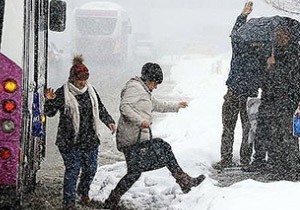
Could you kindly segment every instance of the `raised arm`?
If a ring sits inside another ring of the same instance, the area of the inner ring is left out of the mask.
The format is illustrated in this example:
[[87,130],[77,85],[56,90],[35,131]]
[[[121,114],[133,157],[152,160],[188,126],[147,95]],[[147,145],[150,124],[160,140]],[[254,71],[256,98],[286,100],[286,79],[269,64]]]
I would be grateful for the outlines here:
[[234,26],[232,30],[232,33],[236,32],[240,27],[246,23],[248,15],[252,12],[253,8],[253,2],[251,1],[247,2],[246,2],[242,11],[242,13],[238,16]]
[[44,104],[45,111],[45,115],[49,117],[53,117],[57,113],[60,108],[64,106],[64,100],[62,88],[60,88],[56,91],[54,93],[54,90],[50,88],[47,88],[45,92],[45,106]]

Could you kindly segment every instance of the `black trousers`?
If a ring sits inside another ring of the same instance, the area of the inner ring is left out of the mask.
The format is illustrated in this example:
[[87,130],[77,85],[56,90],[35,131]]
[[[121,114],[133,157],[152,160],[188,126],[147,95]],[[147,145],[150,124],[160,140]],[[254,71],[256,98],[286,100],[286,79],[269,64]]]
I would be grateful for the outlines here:
[[239,96],[232,91],[233,90],[228,89],[227,93],[225,94],[222,109],[222,117],[223,131],[221,141],[221,159],[225,161],[232,161],[233,153],[234,133],[238,117],[240,115],[242,126],[242,142],[240,148],[240,164],[249,164],[251,160],[252,150],[253,145],[248,142],[248,137],[250,129],[250,122],[248,118],[247,110],[246,105],[248,96]]
[[277,111],[276,107],[272,104],[266,104],[262,103],[259,111],[257,128],[254,143],[255,154],[254,155],[254,161],[261,161],[265,159],[268,154],[268,162],[275,166],[282,166],[286,169],[289,170],[299,166],[299,161],[300,157],[299,150],[299,143],[298,138],[293,136],[292,123],[293,111]]

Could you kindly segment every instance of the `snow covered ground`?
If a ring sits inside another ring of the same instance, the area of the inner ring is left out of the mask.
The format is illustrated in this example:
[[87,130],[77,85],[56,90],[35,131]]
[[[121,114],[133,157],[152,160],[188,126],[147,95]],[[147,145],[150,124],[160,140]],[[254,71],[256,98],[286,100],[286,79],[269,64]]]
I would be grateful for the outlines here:
[[[252,180],[242,181],[228,187],[219,187],[216,180],[210,178],[211,163],[219,159],[220,139],[222,129],[221,124],[221,106],[226,88],[224,84],[227,76],[230,55],[222,55],[211,58],[196,55],[184,57],[172,70],[171,79],[176,82],[176,87],[169,95],[178,98],[189,98],[189,107],[177,113],[168,114],[153,123],[153,132],[155,136],[162,137],[171,144],[174,152],[180,164],[190,175],[195,176],[203,173],[207,176],[206,180],[198,187],[187,194],[183,194],[168,170],[165,168],[150,172],[146,172],[122,198],[122,202],[132,204],[138,209],[183,210],[251,210],[255,209],[268,210],[281,210],[288,205],[290,210],[299,209],[297,198],[300,192],[300,183],[282,181],[270,183],[263,183]],[[104,201],[120,179],[126,172],[125,162],[120,162],[113,165],[108,165],[100,167],[91,188],[90,195],[96,200]],[[241,136],[241,128],[239,123],[236,132],[234,155],[238,159],[238,152]],[[216,70],[217,63],[221,63],[221,69]]]
[[[171,144],[178,161],[185,171],[191,175],[196,176],[203,173],[207,176],[206,180],[200,185],[187,194],[183,194],[168,170],[165,168],[145,173],[122,198],[122,202],[134,205],[136,209],[186,210],[281,210],[285,208],[295,210],[300,208],[298,199],[300,192],[300,183],[281,181],[269,183],[263,183],[248,179],[226,187],[219,187],[216,180],[209,177],[212,162],[219,160],[220,140],[222,130],[221,119],[221,108],[224,94],[226,90],[225,81],[228,74],[231,50],[228,46],[228,53],[217,55],[188,54],[177,58],[176,63],[170,71],[170,79],[175,85],[174,89],[169,91],[168,96],[179,99],[188,99],[189,107],[177,113],[164,114],[153,122],[153,134],[162,138]],[[119,180],[126,172],[125,162],[119,162],[112,165],[106,165],[99,168],[91,188],[90,195],[93,199],[102,201],[106,199]],[[280,14],[262,1],[256,0],[254,4],[254,10],[250,17],[268,16]],[[233,24],[237,16],[241,11],[245,0],[230,0],[232,7],[226,13],[232,15],[227,17]],[[241,141],[241,127],[239,122],[236,129],[234,152],[235,159],[239,159],[238,150]],[[228,33],[232,29],[228,26]],[[228,38],[223,39],[230,42]],[[215,19],[219,18],[218,13]]]

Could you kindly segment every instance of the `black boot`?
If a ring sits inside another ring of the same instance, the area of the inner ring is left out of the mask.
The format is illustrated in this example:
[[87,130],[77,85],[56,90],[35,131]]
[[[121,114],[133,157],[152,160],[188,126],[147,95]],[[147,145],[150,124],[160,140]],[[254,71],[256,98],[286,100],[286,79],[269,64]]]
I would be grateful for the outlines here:
[[173,175],[177,182],[181,188],[183,192],[183,193],[187,193],[192,189],[190,188],[195,187],[202,183],[205,178],[205,176],[203,175],[199,175],[198,177],[194,178],[191,177],[180,168],[178,168]]

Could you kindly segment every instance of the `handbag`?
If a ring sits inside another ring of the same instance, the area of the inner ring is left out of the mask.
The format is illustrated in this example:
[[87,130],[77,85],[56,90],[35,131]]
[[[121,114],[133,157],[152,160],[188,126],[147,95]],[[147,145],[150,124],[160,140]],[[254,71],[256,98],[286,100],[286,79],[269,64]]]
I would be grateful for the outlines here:
[[246,104],[246,106],[248,118],[250,122],[250,128],[248,138],[248,142],[249,144],[253,143],[255,138],[257,126],[257,122],[258,114],[259,107],[261,103],[261,99],[258,97],[248,97]]
[[137,143],[134,145],[129,147],[127,151],[127,158],[126,158],[128,170],[140,171],[141,172],[149,171],[158,169],[164,167],[166,164],[167,157],[166,159],[163,143],[163,139],[159,138],[152,138],[152,132],[150,126],[149,128],[149,133],[150,139],[146,141],[141,142],[141,134],[142,130],[140,129],[139,131]]
[[293,135],[296,137],[300,137],[300,110],[297,109],[294,115],[293,120]]

